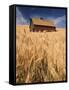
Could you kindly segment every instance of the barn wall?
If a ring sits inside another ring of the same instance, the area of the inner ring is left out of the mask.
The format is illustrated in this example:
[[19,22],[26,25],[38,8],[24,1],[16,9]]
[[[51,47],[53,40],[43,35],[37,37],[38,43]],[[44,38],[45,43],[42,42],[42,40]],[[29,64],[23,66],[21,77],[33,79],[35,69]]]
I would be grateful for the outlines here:
[[32,19],[30,19],[30,30],[31,32],[32,24]]
[[52,31],[56,31],[56,27],[48,26],[43,26],[35,25],[33,31],[45,31],[43,30]]
[[33,31],[33,28],[34,26],[32,22],[32,19],[30,19],[30,31]]

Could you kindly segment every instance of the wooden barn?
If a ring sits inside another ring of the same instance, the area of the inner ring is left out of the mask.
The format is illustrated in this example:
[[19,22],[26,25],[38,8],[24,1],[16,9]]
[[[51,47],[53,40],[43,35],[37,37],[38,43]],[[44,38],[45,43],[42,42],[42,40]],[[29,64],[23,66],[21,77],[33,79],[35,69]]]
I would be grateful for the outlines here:
[[37,32],[42,31],[40,32],[47,31],[56,31],[56,28],[53,21],[49,20],[46,20],[42,18],[31,18],[30,21],[30,31]]

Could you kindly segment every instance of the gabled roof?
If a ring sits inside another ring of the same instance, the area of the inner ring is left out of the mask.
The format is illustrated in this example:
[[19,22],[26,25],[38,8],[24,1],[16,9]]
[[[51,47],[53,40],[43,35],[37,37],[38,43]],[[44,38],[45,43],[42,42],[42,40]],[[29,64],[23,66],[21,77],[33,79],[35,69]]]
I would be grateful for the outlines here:
[[54,23],[55,22],[51,20],[47,20],[40,18],[31,18],[33,24],[35,25],[48,26],[55,26]]

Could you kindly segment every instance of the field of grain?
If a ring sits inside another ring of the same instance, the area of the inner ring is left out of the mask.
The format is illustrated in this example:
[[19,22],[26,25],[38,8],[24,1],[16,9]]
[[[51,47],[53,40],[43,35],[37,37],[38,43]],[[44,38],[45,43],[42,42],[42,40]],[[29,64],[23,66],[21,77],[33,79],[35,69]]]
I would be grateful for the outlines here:
[[19,83],[32,83],[43,82],[62,81],[66,80],[66,53],[65,49],[66,51],[65,45],[66,41],[65,36],[65,30],[61,29],[60,29],[55,32],[29,32],[29,26],[25,25],[26,26],[16,26],[16,82]]

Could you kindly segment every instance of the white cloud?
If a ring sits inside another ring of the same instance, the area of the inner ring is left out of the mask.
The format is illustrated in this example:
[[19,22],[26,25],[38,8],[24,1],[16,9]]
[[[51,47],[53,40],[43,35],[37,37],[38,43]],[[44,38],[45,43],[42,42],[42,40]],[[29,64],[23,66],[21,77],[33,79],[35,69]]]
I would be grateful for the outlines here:
[[16,8],[16,24],[19,24],[17,25],[22,24],[27,24],[27,20],[24,18],[22,14],[18,8]]
[[58,17],[57,18],[51,17],[46,18],[49,20],[53,20],[54,21],[54,25],[57,27],[65,27],[65,23],[66,21],[65,14],[64,16]]
[[60,23],[64,21],[65,23],[65,15],[60,17],[59,17],[54,20],[56,26],[59,22]]

